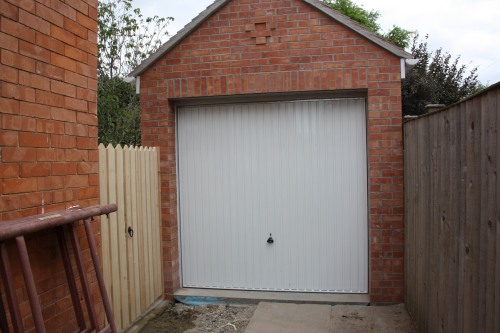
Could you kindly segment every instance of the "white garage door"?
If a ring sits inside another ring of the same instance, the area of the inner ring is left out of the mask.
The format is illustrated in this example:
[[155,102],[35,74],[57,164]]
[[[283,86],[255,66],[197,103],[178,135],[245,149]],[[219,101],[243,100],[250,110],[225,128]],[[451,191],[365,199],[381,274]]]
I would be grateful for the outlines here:
[[[324,100],[216,105],[180,107],[178,111],[178,154],[181,255],[182,279],[184,287],[190,287],[259,290],[366,293],[368,288],[367,191],[366,125],[365,99]],[[270,234],[274,242],[268,243]]]

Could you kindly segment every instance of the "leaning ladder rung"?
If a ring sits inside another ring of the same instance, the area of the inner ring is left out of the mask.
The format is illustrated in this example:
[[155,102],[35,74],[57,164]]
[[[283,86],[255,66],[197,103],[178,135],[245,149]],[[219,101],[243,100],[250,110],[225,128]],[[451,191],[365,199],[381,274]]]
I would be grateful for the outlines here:
[[[5,244],[6,240],[15,239],[21,265],[21,270],[24,278],[26,291],[27,291],[34,323],[37,332],[42,333],[46,332],[40,304],[39,303],[24,236],[38,231],[55,228],[57,234],[60,251],[69,286],[77,323],[79,328],[76,332],[80,333],[103,332],[117,333],[106,289],[100,268],[100,263],[94,238],[90,223],[90,218],[101,215],[108,214],[117,210],[117,205],[113,204],[96,206],[80,209],[73,209],[23,218],[0,223],[0,274],[3,281],[5,293],[10,312],[11,322],[14,332],[24,333],[23,323],[15,290],[12,279],[12,272]],[[96,317],[94,306],[92,302],[83,262],[81,258],[81,251],[78,238],[73,222],[84,220],[85,229],[100,293],[108,323],[106,327],[100,330]],[[66,237],[63,229],[63,225],[68,225],[70,238],[84,296],[90,323],[90,327],[85,323],[81,304],[76,289],[76,283],[68,253]],[[6,318],[5,309],[0,305],[0,318]]]

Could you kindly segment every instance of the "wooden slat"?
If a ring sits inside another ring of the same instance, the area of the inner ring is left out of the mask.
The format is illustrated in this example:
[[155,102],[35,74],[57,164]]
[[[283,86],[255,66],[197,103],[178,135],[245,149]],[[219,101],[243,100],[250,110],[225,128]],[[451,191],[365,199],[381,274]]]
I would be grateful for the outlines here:
[[[122,316],[121,313],[121,285],[119,260],[116,259],[119,254],[118,237],[118,227],[117,214],[110,214],[109,232],[110,232],[109,242],[111,258],[110,264],[111,270],[111,301],[116,324],[118,329],[121,329]],[[117,179],[116,166],[116,157],[114,148],[110,145],[108,145],[107,149],[108,171],[109,176],[108,180],[109,200],[112,204],[117,202],[116,183]],[[119,211],[122,208],[118,207]]]
[[[111,286],[111,275],[109,239],[109,228],[110,222],[108,217],[102,215],[101,220],[101,242],[103,269],[103,274],[105,281],[106,286]],[[110,202],[108,196],[108,186],[109,182],[108,177],[107,154],[106,148],[103,144],[99,144],[99,180],[100,200],[101,204],[109,204]]]
[[500,187],[500,177],[498,168],[500,167],[500,128],[500,90],[497,89],[493,94],[491,103],[492,107],[491,112],[496,112],[496,122],[495,126],[496,130],[496,170],[495,168],[496,176],[496,196],[495,205],[496,209],[494,222],[495,224],[493,234],[496,230],[495,251],[495,256],[494,260],[495,264],[495,281],[494,294],[495,304],[493,308],[493,314],[495,318],[494,328],[494,332],[500,332],[500,316],[494,314],[500,313],[500,263],[499,265],[500,257],[500,194],[497,192]]
[[135,301],[137,297],[135,290],[135,266],[133,253],[134,243],[134,239],[128,235],[128,230],[129,226],[133,230],[133,218],[132,203],[135,201],[132,196],[132,183],[130,180],[132,176],[131,165],[131,151],[129,147],[124,147],[123,151],[125,190],[124,196],[125,202],[125,217],[126,215],[125,228],[127,235],[125,236],[126,242],[126,248],[127,270],[128,279],[127,290],[129,298],[128,310],[131,318],[137,317],[135,305],[136,305]]
[[155,194],[154,205],[155,219],[156,223],[155,234],[159,236],[156,237],[156,254],[155,258],[157,258],[156,263],[158,270],[156,273],[156,283],[155,281],[156,290],[155,294],[157,298],[161,297],[163,294],[163,264],[161,246],[161,240],[162,230],[161,226],[160,201],[161,196],[160,193],[160,153],[159,148],[155,148],[153,157],[155,166],[154,181],[153,180],[154,188],[153,194]]

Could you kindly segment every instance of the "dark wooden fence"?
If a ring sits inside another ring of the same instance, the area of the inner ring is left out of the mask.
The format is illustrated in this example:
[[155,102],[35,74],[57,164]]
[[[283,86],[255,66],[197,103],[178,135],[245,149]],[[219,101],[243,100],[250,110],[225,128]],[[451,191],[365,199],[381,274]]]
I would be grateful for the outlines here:
[[485,91],[448,108],[404,123],[405,155],[405,290],[407,308],[420,332],[500,332],[500,186],[498,171],[500,163],[500,82]]

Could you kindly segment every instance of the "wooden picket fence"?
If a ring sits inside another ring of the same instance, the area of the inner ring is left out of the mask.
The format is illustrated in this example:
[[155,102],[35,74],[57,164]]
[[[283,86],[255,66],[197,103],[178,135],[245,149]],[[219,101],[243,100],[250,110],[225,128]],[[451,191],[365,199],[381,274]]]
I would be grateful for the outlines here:
[[106,147],[101,144],[99,150],[100,204],[117,203],[118,209],[117,214],[111,214],[109,219],[102,217],[101,230],[103,271],[118,330],[124,330],[151,306],[163,294],[162,285],[161,235],[159,197],[159,152],[157,148],[115,147],[110,146]]

